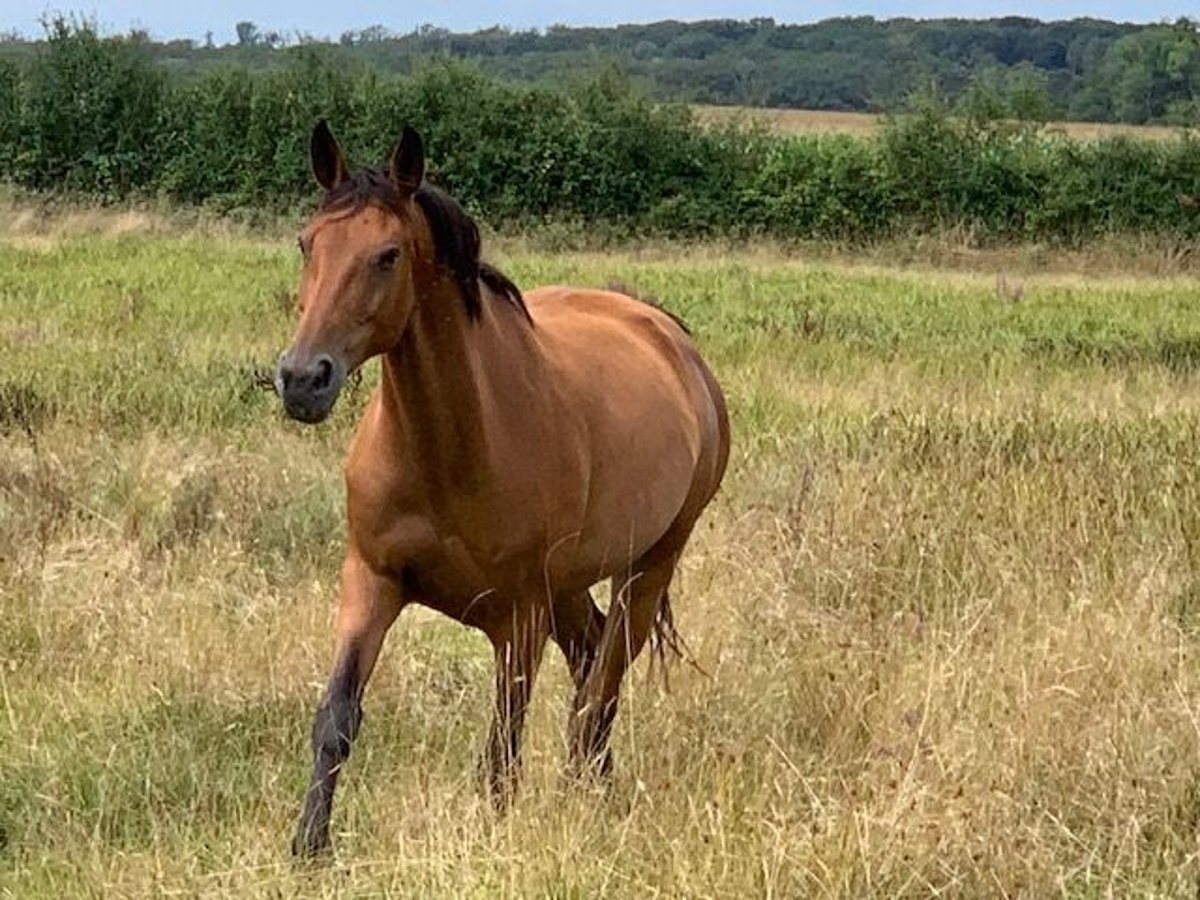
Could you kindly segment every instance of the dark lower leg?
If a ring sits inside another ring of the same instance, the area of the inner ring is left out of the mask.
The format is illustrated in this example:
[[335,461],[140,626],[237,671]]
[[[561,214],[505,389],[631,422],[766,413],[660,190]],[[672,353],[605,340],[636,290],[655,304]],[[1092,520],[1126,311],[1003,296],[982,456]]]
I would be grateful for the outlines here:
[[315,714],[312,729],[313,770],[292,846],[294,854],[310,856],[328,848],[330,822],[334,793],[341,768],[349,757],[352,743],[358,733],[362,721],[361,697],[372,672],[386,633],[402,608],[403,600],[393,582],[377,575],[354,556],[348,556],[343,568],[342,588],[338,614],[338,643],[333,670],[324,696]]
[[[568,719],[568,734],[573,735],[578,726],[578,721],[586,703],[585,687],[596,657],[604,631],[606,618],[603,612],[597,607],[587,590],[556,603],[555,609],[553,637],[565,656],[576,689]],[[602,774],[610,773],[612,766],[611,754],[605,747],[600,754],[599,768]],[[572,761],[568,768],[568,776],[577,778],[583,774],[574,763],[576,754],[572,753]]]
[[587,708],[582,690],[577,693],[570,726],[568,774],[576,781],[585,781],[592,778],[606,779],[612,775],[613,759],[609,741],[619,699],[615,696],[600,709]]
[[621,683],[625,673],[644,646],[650,634],[661,597],[665,594],[673,572],[673,561],[643,571],[618,590],[614,583],[613,599],[594,662],[577,694],[570,736],[571,770],[579,774],[609,775],[612,765],[609,743],[618,705]]
[[547,635],[544,620],[538,615],[524,615],[508,633],[493,636],[496,665],[496,703],[485,756],[487,787],[496,809],[506,810],[515,796],[520,767],[520,747],[526,711],[531,697],[533,684]]
[[352,743],[357,735],[361,722],[361,692],[357,677],[357,660],[348,655],[339,664],[314,717],[311,738],[313,757],[313,769],[300,820],[293,841],[293,854],[311,855],[329,847],[329,829],[334,792],[341,767],[349,757]]
[[602,637],[605,623],[605,616],[593,601],[590,592],[584,591],[556,603],[554,610],[551,636],[562,651],[568,665],[573,682],[577,690],[583,686],[592,665]]

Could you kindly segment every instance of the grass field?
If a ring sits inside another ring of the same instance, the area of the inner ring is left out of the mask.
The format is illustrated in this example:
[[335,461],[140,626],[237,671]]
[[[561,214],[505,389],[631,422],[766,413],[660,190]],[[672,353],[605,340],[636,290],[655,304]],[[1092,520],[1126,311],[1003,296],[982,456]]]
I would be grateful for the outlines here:
[[211,232],[160,233],[133,217],[99,233],[0,232],[0,860],[0,895],[23,898],[70,896],[773,897],[1194,896],[1200,880],[1200,393],[1200,326],[1194,278],[1046,265],[996,274],[746,252],[548,253],[514,242],[494,256],[521,284],[620,279],[653,293],[687,318],[727,389],[735,428],[731,471],[683,563],[676,617],[699,668],[676,666],[668,693],[642,662],[632,677],[615,734],[617,777],[609,796],[564,793],[559,783],[569,679],[558,655],[547,657],[530,720],[525,790],[512,816],[495,820],[472,780],[490,706],[490,652],[484,639],[434,615],[410,610],[394,630],[365,703],[365,726],[343,779],[334,821],[337,863],[317,872],[292,866],[286,848],[307,775],[309,719],[326,675],[342,531],[340,461],[375,368],[324,426],[292,425],[252,378],[287,342],[298,261],[290,238]]
[[[817,110],[698,105],[693,108],[699,121],[719,125],[734,121],[755,123],[781,134],[792,135],[816,134],[829,132],[854,134],[862,136],[874,135],[879,129],[882,119],[876,114]],[[1048,122],[1045,127],[1046,132],[1063,134],[1076,139],[1089,140],[1123,135],[1140,138],[1163,140],[1177,137],[1181,130],[1173,127],[1149,125],[1143,126],[1114,123],[1064,122]]]

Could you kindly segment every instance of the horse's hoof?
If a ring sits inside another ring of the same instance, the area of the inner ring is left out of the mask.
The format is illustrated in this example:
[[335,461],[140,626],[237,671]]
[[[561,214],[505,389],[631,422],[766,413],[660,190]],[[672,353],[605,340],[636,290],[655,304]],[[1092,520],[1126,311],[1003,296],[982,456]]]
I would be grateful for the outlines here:
[[302,830],[296,833],[292,840],[291,849],[293,857],[301,861],[315,861],[332,856],[332,848],[328,832],[320,832],[312,833]]

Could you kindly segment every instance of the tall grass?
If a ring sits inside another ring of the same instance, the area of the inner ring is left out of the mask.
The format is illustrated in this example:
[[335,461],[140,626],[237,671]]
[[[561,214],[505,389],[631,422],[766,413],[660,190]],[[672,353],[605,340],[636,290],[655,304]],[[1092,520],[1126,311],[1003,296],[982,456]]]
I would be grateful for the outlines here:
[[293,867],[286,848],[306,774],[308,720],[328,667],[336,574],[343,536],[339,463],[376,370],[315,430],[288,423],[253,378],[287,340],[297,268],[290,243],[221,235],[0,238],[0,889],[14,896],[816,896],[1191,896],[1197,887],[1200,509],[1196,376],[1199,332],[1189,279],[1030,275],[1016,303],[990,276],[896,270],[765,256],[502,253],[497,261],[521,283],[629,281],[686,316],[729,393],[736,442],[729,478],[685,558],[675,606],[698,667],[677,666],[668,691],[639,664],[616,729],[617,774],[611,795],[565,792],[560,781],[569,681],[560,659],[549,656],[534,696],[526,786],[511,816],[495,819],[472,781],[490,704],[490,654],[482,638],[428,612],[408,611],[392,634],[366,699],[365,727],[343,779],[335,820],[338,862],[319,872]]

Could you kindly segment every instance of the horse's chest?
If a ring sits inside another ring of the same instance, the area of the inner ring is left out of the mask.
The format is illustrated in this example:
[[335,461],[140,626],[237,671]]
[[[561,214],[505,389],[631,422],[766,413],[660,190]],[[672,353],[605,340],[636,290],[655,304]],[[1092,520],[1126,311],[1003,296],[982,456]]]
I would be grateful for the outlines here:
[[411,495],[398,485],[386,487],[380,483],[348,484],[349,535],[357,550],[373,568],[399,578],[410,599],[466,622],[485,621],[498,607],[529,590],[528,582],[536,581],[545,552],[545,529],[537,524],[539,517],[530,511],[514,517],[514,502],[500,497],[444,497],[436,501]]

